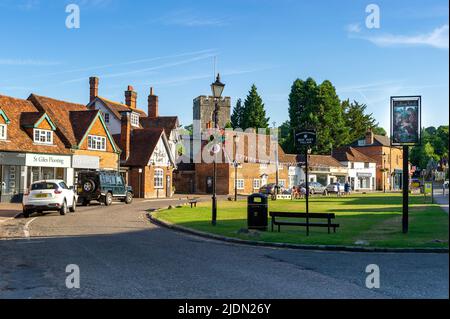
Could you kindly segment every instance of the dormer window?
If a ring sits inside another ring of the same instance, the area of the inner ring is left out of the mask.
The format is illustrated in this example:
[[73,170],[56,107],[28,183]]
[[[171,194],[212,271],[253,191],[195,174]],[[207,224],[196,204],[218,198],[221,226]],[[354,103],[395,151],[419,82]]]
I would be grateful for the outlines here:
[[7,125],[5,124],[0,124],[0,140],[6,140],[7,138]]
[[135,127],[139,127],[139,114],[135,113],[132,113],[131,116],[131,125]]
[[44,144],[53,144],[53,132],[49,130],[38,129],[34,129],[34,141],[35,143]]
[[105,151],[106,149],[106,137],[100,136],[88,135],[88,149],[90,150],[94,150]]

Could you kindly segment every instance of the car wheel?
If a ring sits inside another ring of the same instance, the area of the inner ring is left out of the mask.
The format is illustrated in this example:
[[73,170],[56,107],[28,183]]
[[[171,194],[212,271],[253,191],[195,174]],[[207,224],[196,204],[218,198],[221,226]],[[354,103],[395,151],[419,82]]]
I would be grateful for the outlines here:
[[112,194],[109,192],[108,192],[105,197],[104,202],[105,206],[110,206],[112,203]]
[[76,203],[76,198],[73,199],[73,204],[71,208],[70,206],[70,212],[74,213],[76,211],[77,201]]
[[29,218],[29,217],[31,213],[29,210],[23,210],[23,217],[25,218]]
[[125,202],[127,204],[131,204],[133,199],[133,196],[131,192],[127,192],[125,199],[124,203]]
[[66,215],[67,211],[67,204],[66,200],[64,200],[62,206],[60,210],[60,215]]
[[82,182],[83,191],[85,191],[87,193],[91,193],[95,191],[96,186],[95,182],[91,179],[87,179]]

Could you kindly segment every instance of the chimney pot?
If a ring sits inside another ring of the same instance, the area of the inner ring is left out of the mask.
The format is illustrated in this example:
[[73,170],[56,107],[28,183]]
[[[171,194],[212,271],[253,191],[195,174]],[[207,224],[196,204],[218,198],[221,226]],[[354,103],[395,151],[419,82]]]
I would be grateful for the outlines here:
[[148,97],[148,117],[152,118],[156,118],[159,116],[158,103],[159,105],[158,96],[156,95],[154,95],[153,88],[152,86],[150,89],[150,94]]
[[90,102],[92,102],[98,95],[99,78],[97,77],[91,77],[89,78],[90,90]]
[[127,90],[126,92],[125,90],[125,103],[129,108],[134,109],[136,108],[137,100],[137,93],[136,93],[131,85],[128,85]]
[[131,126],[130,113],[131,112],[127,111],[125,112],[121,112],[121,126],[120,143],[120,147],[122,151],[121,156],[121,160],[125,162],[128,158],[130,154],[130,150],[131,130]]

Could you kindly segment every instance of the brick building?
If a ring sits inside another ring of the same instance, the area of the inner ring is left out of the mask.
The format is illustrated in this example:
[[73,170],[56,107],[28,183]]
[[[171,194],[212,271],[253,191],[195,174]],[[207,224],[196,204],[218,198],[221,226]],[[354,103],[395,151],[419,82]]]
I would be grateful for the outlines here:
[[129,184],[133,187],[135,197],[142,198],[156,198],[171,197],[173,193],[173,182],[172,173],[177,164],[175,160],[177,136],[178,120],[177,116],[159,116],[158,98],[151,87],[147,100],[148,115],[138,107],[138,99],[133,87],[129,85],[124,93],[125,104],[113,101],[103,97],[99,96],[99,78],[92,76],[89,80],[90,90],[90,101],[86,107],[91,110],[101,110],[104,120],[113,135],[114,139],[122,151],[120,159],[120,170]]
[[0,201],[20,201],[23,194],[34,181],[45,179],[62,179],[70,186],[76,182],[76,169],[118,169],[120,149],[115,144],[104,123],[99,111],[88,111],[85,106],[81,105],[39,96],[33,94],[26,100],[18,99],[0,95],[0,160]]
[[[272,140],[271,136],[267,135],[228,131],[224,131],[224,137],[225,141],[221,150],[217,155],[217,179],[216,188],[217,194],[222,195],[234,194],[236,185],[239,194],[250,194],[258,191],[260,187],[269,183],[276,183],[277,173],[278,166],[278,178],[279,184],[288,187],[289,177],[289,167],[277,159],[283,158],[285,154],[277,142]],[[174,182],[178,193],[200,193],[207,194],[212,193],[213,171],[213,156],[208,156],[211,145],[204,140],[201,144],[201,150],[191,158],[196,159],[196,163],[179,163],[174,176]],[[238,163],[236,168],[234,162]],[[202,158],[197,157],[201,154]]]
[[398,190],[402,189],[403,161],[403,153],[401,148],[397,147],[391,147],[390,138],[386,136],[376,135],[371,131],[368,131],[365,135],[365,137],[351,144],[352,147],[376,161],[376,184],[378,190]]

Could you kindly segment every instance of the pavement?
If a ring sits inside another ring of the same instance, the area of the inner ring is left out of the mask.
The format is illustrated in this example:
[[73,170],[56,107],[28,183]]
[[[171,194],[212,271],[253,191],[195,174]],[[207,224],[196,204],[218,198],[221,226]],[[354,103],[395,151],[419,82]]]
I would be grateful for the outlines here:
[[[184,204],[183,200],[176,200],[152,201],[137,200],[131,205],[116,203],[109,207],[98,205],[79,208],[76,213],[61,216],[56,213],[33,215],[28,219],[20,218],[8,220],[0,225],[0,298],[321,298],[449,298],[449,254],[417,253],[371,253],[308,251],[248,246],[206,239],[158,227],[150,223],[145,215],[145,210]],[[80,270],[80,289],[70,289],[66,288],[66,266],[76,264]],[[365,284],[367,276],[366,267],[375,263],[380,269],[380,288],[368,289]]]
[[445,194],[442,189],[435,189],[434,192],[434,198],[433,196],[435,203],[437,203],[448,215],[449,213],[449,191],[450,190],[446,189]]

